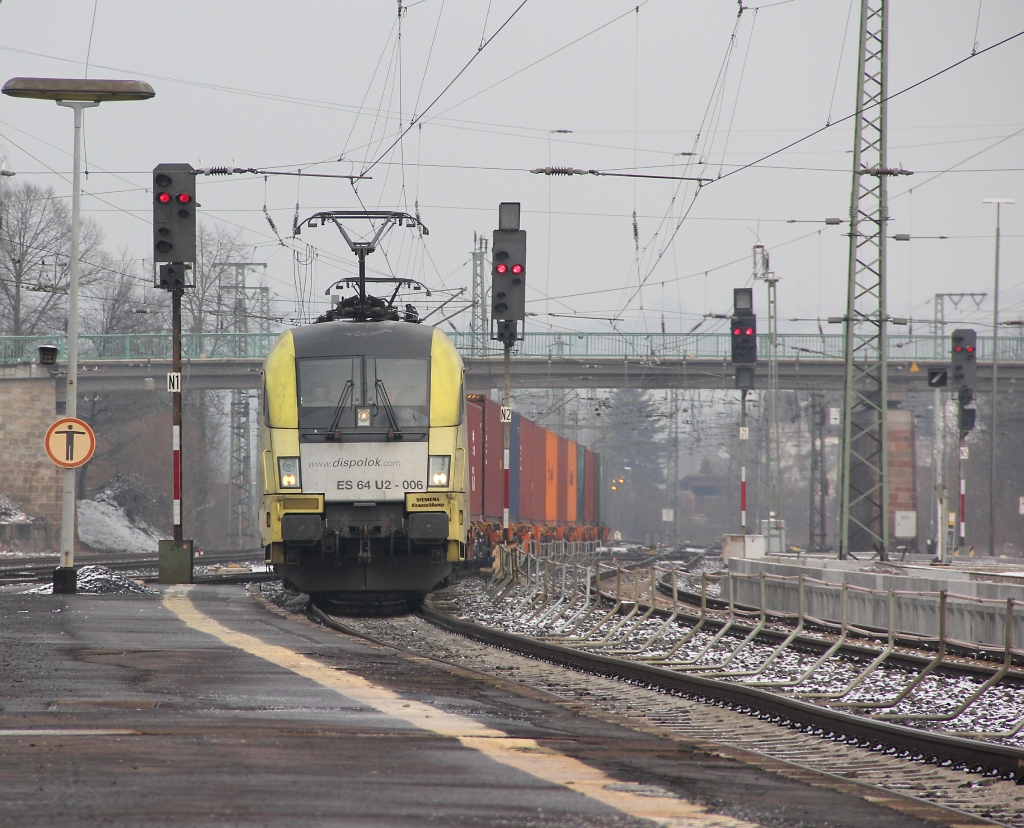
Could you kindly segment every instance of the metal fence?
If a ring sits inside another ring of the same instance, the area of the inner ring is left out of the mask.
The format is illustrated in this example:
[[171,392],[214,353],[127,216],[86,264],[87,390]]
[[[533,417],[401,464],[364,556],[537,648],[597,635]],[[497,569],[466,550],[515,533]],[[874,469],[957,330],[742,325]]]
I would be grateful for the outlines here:
[[[728,360],[731,354],[730,334],[726,333],[690,334],[666,333],[560,333],[526,332],[517,349],[518,356],[549,358],[717,359]],[[80,360],[170,359],[171,334],[80,335],[79,356]],[[185,359],[220,358],[263,358],[278,335],[268,333],[182,334],[182,352]],[[839,334],[779,334],[778,357],[787,360],[843,359],[843,336]],[[890,335],[887,340],[890,360],[949,361],[949,339],[926,335],[904,336]],[[35,361],[37,347],[43,343],[59,346],[61,359],[65,358],[66,336],[42,336],[0,337],[0,364]],[[502,352],[498,343],[476,341],[468,332],[450,332],[450,336],[463,356],[499,356]],[[999,340],[999,360],[1007,362],[1024,362],[1024,337],[1003,335]],[[981,363],[992,360],[992,337],[978,337],[978,358]],[[761,334],[758,341],[761,353],[768,352],[768,334]]]

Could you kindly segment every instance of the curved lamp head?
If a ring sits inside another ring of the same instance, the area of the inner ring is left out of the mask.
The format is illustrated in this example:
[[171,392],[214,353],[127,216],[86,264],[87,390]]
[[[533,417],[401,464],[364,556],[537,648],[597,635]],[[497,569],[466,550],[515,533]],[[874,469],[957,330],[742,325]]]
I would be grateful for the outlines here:
[[0,91],[6,95],[14,97],[64,101],[99,102],[123,100],[144,100],[156,96],[153,88],[146,82],[133,80],[69,79],[37,78],[15,77],[6,82]]

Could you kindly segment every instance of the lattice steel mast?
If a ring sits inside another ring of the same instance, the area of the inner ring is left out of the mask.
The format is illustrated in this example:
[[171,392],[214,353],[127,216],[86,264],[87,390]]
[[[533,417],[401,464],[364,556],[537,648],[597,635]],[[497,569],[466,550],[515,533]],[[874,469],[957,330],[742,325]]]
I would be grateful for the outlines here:
[[778,344],[777,279],[770,269],[769,253],[761,243],[753,246],[753,279],[766,282],[768,290],[768,352],[769,378],[766,401],[767,428],[762,432],[765,451],[765,473],[763,477],[767,518],[765,524],[766,545],[769,550],[782,552],[781,495],[781,447],[779,431],[778,400]]
[[[241,549],[251,544],[256,534],[253,513],[251,419],[249,391],[236,389],[231,391],[229,411],[230,424],[228,516],[229,516],[228,535]],[[218,262],[213,265],[232,268],[234,273],[231,290],[233,300],[232,315],[232,331],[237,334],[250,333],[249,295],[254,293],[255,303],[254,313],[260,333],[269,333],[269,289],[265,287],[246,288],[246,272],[253,267],[266,267],[265,263]],[[257,355],[236,350],[235,355],[239,357],[252,357]],[[247,337],[239,337],[237,342],[244,343],[249,341]]]
[[474,248],[472,254],[473,271],[472,278],[472,302],[470,328],[470,352],[473,356],[486,354],[489,331],[487,285],[485,278],[488,240],[482,235],[474,234]]
[[883,558],[889,548],[888,457],[888,402],[886,332],[887,321],[886,278],[887,178],[906,171],[887,167],[886,136],[886,47],[887,0],[863,0],[861,10],[851,209],[847,310],[845,317],[845,367],[838,526],[839,558],[853,552],[876,550]]

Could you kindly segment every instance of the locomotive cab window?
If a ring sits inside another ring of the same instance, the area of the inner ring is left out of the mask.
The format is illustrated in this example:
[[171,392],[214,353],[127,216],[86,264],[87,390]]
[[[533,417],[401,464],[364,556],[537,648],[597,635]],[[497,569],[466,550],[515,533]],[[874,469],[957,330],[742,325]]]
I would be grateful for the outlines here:
[[372,426],[386,429],[395,426],[390,420],[389,405],[399,428],[426,428],[429,424],[429,367],[427,359],[399,357],[366,357],[366,400],[373,413]]
[[356,409],[363,405],[363,384],[361,358],[339,357],[327,359],[304,359],[298,361],[299,426],[303,429],[329,430],[355,427]]
[[297,360],[297,375],[300,430],[307,435],[319,433],[359,431],[361,439],[380,433],[409,431],[412,438],[424,435],[429,424],[429,363],[427,359],[411,357],[356,357],[310,358]]

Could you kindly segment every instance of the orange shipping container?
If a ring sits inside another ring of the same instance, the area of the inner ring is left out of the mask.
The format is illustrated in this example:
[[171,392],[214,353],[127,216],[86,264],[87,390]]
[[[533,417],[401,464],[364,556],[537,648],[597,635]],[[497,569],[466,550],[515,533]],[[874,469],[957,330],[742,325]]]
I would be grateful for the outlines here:
[[558,445],[558,458],[556,482],[557,496],[557,523],[562,526],[568,521],[568,490],[569,482],[568,459],[568,447],[569,441],[560,435],[557,439]]
[[567,483],[567,512],[566,519],[571,525],[581,522],[582,515],[578,515],[577,505],[578,499],[577,488],[579,484],[577,472],[578,466],[577,452],[578,448],[576,442],[568,441],[568,454],[566,466],[568,478]]
[[557,522],[558,516],[558,436],[550,431],[544,430],[545,442],[545,522],[553,526]]

